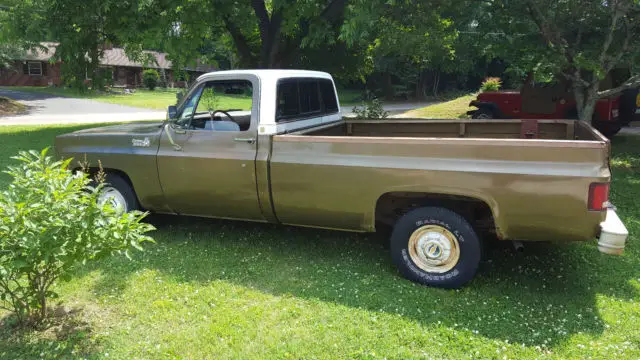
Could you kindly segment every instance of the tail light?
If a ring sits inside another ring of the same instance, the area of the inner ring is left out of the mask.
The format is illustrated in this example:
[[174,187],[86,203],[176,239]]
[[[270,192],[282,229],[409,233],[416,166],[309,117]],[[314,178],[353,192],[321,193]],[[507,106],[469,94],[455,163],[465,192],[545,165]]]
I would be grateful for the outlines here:
[[588,207],[589,211],[601,211],[605,210],[608,206],[609,190],[609,183],[592,183],[589,188]]

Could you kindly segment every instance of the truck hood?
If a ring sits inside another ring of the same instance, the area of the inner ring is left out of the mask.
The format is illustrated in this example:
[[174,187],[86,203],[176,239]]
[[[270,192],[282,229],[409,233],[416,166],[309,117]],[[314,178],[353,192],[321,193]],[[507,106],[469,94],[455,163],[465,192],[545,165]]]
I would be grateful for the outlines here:
[[56,137],[54,148],[58,155],[63,158],[76,158],[81,159],[87,157],[91,163],[95,163],[99,160],[105,163],[116,154],[145,155],[155,155],[158,149],[163,128],[163,122],[139,122],[86,129],[62,135]]
[[133,135],[148,136],[159,135],[162,130],[163,122],[145,122],[131,123],[107,126],[80,130],[66,135],[66,136],[81,135]]

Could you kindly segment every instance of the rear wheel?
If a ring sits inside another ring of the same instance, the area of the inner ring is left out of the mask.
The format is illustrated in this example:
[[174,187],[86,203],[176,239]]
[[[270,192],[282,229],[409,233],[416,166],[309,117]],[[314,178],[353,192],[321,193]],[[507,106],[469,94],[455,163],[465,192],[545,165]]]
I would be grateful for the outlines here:
[[447,209],[436,207],[426,207],[413,210],[398,220],[394,228],[391,238],[391,253],[393,261],[402,275],[409,280],[426,285],[447,288],[459,288],[472,279],[476,274],[481,258],[481,244],[478,236],[470,224],[462,217],[456,213]]
[[139,209],[140,207],[133,189],[125,179],[118,175],[110,173],[107,173],[105,180],[104,185],[99,194],[98,201],[100,204],[109,203],[119,212],[128,212]]
[[493,111],[489,108],[485,107],[480,107],[472,116],[473,119],[494,119],[495,115]]

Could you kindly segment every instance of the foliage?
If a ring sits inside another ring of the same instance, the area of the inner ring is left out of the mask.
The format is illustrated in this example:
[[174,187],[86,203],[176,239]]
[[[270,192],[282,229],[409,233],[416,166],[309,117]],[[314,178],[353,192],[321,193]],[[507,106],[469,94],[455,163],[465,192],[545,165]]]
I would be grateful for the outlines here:
[[[498,0],[484,3],[485,16],[478,19],[478,31],[492,36],[492,41],[487,43],[487,53],[507,59],[514,71],[519,71],[523,77],[529,70],[548,78],[559,75],[569,80],[577,103],[580,120],[591,120],[596,101],[600,98],[618,94],[626,88],[640,86],[640,78],[636,64],[640,58],[640,2],[636,0],[591,1],[575,0],[532,0],[522,1]],[[631,70],[626,77],[609,89],[600,88],[601,81],[613,70],[619,68]]]
[[352,111],[356,116],[357,119],[383,119],[388,117],[389,113],[385,111],[383,106],[379,99],[373,97],[372,99],[362,103],[361,107],[355,106]]
[[73,269],[79,265],[108,256],[115,252],[124,252],[127,256],[130,248],[142,250],[141,243],[153,240],[144,234],[154,228],[150,225],[140,221],[147,215],[139,212],[120,213],[108,204],[99,202],[98,197],[102,184],[94,188],[89,186],[91,181],[86,173],[79,172],[74,174],[67,168],[71,160],[55,161],[48,156],[46,149],[39,153],[34,151],[22,152],[14,158],[21,164],[10,167],[7,173],[14,178],[8,188],[0,193],[0,303],[2,308],[14,311],[19,321],[31,319],[37,323],[43,320],[47,314],[47,301],[59,295],[51,287],[60,279],[67,278]]
[[160,76],[157,70],[153,69],[147,69],[143,71],[142,78],[143,83],[147,89],[151,90],[153,91],[156,87],[157,86],[160,79]]
[[217,95],[212,87],[207,87],[202,93],[199,103],[198,107],[205,106],[205,110],[211,113],[216,110],[220,108],[219,106],[220,102],[220,96]]
[[481,85],[480,91],[483,92],[488,92],[495,91],[493,92],[500,90],[502,83],[501,79],[496,77],[490,77],[485,79]]

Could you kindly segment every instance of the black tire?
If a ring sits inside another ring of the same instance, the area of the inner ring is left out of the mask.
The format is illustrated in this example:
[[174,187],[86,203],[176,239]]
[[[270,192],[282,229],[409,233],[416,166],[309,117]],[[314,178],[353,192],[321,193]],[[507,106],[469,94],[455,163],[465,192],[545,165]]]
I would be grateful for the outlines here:
[[140,206],[136,195],[132,187],[127,180],[116,174],[112,173],[107,173],[104,183],[104,189],[109,187],[114,189],[120,193],[124,199],[126,203],[125,211],[128,212],[135,210],[140,210]]
[[[448,209],[436,207],[425,207],[410,211],[397,221],[391,237],[391,255],[394,263],[402,275],[409,280],[426,285],[445,288],[460,288],[475,277],[482,255],[482,248],[480,239],[473,228],[463,217]],[[412,258],[410,254],[409,245],[412,234],[419,229],[423,229],[428,225],[433,225],[445,229],[456,238],[459,248],[459,258],[453,267],[445,272],[429,272],[420,267]]]
[[594,120],[592,125],[596,129],[606,137],[610,139],[614,137],[622,128],[622,124],[618,122],[608,121],[604,121]]
[[489,108],[485,106],[483,106],[473,113],[472,118],[475,119],[495,119],[496,117],[493,111]]

